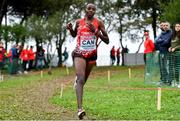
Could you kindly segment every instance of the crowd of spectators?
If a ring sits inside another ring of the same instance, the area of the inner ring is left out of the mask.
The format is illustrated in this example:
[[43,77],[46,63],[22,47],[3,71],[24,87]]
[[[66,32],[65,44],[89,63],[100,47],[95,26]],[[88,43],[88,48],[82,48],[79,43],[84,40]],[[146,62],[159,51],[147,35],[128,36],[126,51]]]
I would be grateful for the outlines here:
[[33,69],[40,70],[45,66],[45,61],[46,63],[45,56],[45,51],[42,47],[42,46],[37,47],[37,51],[35,52],[33,48],[35,47],[31,46],[26,46],[18,45],[16,44],[11,47],[8,51],[5,50],[3,46],[3,42],[1,40],[0,42],[0,71],[4,70],[2,69],[7,69],[8,73],[11,74],[19,74],[24,73],[26,74]]

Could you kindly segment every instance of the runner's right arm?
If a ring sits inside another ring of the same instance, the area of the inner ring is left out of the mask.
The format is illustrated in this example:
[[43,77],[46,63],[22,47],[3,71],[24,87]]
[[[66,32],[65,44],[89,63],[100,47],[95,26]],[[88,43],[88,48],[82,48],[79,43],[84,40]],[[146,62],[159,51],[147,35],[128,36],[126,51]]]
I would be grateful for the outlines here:
[[77,33],[77,29],[79,25],[79,20],[77,20],[75,26],[74,30],[73,31],[73,27],[72,23],[68,23],[66,28],[70,31],[70,35],[71,33],[72,37],[76,37]]

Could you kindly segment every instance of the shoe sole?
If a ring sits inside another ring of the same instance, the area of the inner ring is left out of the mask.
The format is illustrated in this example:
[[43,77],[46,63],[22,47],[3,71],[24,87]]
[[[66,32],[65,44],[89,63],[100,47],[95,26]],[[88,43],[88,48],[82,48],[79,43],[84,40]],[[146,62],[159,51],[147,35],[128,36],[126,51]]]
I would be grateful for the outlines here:
[[81,121],[86,114],[85,112],[81,112],[78,116]]

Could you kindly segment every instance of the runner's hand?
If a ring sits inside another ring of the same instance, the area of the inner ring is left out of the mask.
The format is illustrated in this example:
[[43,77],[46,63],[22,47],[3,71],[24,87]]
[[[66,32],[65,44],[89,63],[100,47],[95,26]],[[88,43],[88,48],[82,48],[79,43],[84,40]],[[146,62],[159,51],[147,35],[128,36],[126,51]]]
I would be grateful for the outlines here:
[[72,23],[68,23],[66,27],[68,30],[72,30]]

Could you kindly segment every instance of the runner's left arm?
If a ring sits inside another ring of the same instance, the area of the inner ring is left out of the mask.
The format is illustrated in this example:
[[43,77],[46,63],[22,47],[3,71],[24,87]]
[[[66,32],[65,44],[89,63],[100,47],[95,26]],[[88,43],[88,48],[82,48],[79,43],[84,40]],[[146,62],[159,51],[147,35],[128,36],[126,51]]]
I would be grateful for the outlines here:
[[107,44],[109,44],[109,38],[107,33],[105,29],[104,23],[101,21],[99,21],[99,27],[100,33],[98,30],[97,34],[100,38],[101,40]]

